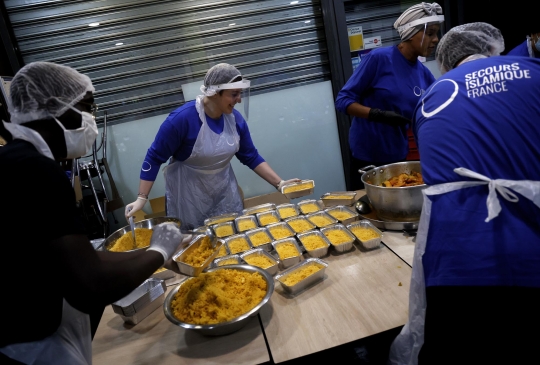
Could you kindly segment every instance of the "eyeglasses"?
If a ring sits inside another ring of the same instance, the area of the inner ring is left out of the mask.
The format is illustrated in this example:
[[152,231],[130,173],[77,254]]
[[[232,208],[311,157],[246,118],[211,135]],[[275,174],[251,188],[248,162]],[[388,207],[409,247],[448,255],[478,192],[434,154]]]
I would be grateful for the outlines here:
[[97,104],[95,103],[89,103],[81,101],[79,101],[79,104],[85,105],[86,107],[90,109],[90,113],[95,117],[98,110],[99,109]]

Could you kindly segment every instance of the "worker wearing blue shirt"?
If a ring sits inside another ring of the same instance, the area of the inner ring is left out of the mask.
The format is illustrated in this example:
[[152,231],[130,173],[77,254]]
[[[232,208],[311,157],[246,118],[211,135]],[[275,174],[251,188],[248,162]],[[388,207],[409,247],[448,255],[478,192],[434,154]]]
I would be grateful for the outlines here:
[[521,56],[535,58],[540,58],[540,33],[534,33],[529,36],[527,36],[525,41],[508,52],[507,55],[517,56]]
[[405,160],[408,152],[408,142],[407,129],[412,117],[412,113],[419,99],[425,91],[435,80],[431,72],[418,60],[418,56],[428,56],[434,51],[438,41],[437,33],[444,18],[441,7],[436,3],[421,3],[408,8],[396,21],[394,25],[403,41],[396,46],[372,50],[361,62],[337,96],[335,104],[338,111],[354,116],[349,133],[349,144],[352,155],[351,168],[351,189],[356,190],[363,187],[358,169],[370,165],[379,166]]
[[486,23],[471,23],[452,28],[441,40],[435,54],[443,75],[428,90],[416,108],[414,130],[420,152],[423,177],[428,188],[424,190],[424,205],[417,235],[410,292],[409,321],[393,344],[392,350],[393,364],[460,364],[527,364],[536,362],[540,320],[537,314],[540,295],[540,161],[538,157],[540,105],[534,97],[540,93],[540,60],[515,56],[496,57],[505,49],[501,31]]
[[161,126],[155,139],[148,151],[141,168],[138,200],[126,206],[126,217],[131,216],[145,205],[161,164],[172,157],[172,162],[165,168],[167,215],[180,218],[183,227],[192,229],[201,226],[206,218],[228,213],[238,213],[242,211],[243,205],[230,161],[235,154],[238,159],[277,189],[288,183],[298,181],[300,179],[282,180],[259,154],[252,141],[246,121],[238,111],[234,110],[235,104],[242,102],[242,93],[249,97],[249,80],[244,79],[238,70],[232,65],[221,63],[208,70],[201,88],[203,95],[199,95],[196,100],[185,104],[170,114]]

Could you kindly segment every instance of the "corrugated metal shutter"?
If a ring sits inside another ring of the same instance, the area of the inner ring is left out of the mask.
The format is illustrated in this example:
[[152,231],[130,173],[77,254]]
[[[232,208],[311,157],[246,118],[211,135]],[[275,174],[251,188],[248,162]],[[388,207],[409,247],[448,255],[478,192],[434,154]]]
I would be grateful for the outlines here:
[[[102,110],[106,109],[112,124],[168,113],[184,102],[181,85],[203,79],[208,68],[220,61],[236,65],[246,77],[252,80],[251,94],[258,94],[304,84],[329,80],[330,76],[322,16],[319,1],[247,0],[160,0],[104,0],[100,1],[66,0],[6,0],[5,4],[24,62],[47,61],[69,65],[90,76],[96,88],[96,101]],[[96,27],[89,27],[94,22],[101,23]]]

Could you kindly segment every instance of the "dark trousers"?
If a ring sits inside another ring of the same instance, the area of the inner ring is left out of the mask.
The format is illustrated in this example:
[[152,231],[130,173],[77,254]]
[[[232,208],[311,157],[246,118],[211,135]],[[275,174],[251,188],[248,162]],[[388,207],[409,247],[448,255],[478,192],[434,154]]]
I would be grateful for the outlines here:
[[425,325],[425,341],[419,355],[419,365],[470,364],[478,365],[509,364],[515,365],[540,363],[540,355],[538,351],[540,340],[540,288],[506,287],[447,287],[426,287],[427,306]]

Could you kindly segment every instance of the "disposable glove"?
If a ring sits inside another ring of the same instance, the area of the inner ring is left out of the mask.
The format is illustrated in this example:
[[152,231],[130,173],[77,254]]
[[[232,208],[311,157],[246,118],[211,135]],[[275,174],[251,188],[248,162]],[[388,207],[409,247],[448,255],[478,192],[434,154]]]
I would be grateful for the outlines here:
[[184,234],[183,237],[182,241],[175,251],[165,263],[163,266],[167,269],[171,270],[179,274],[182,274],[179,269],[178,265],[172,258],[176,253],[181,251],[183,249],[190,243],[194,236],[195,235],[189,234]]
[[142,209],[148,200],[148,199],[139,196],[136,201],[127,205],[125,209],[125,213],[126,219],[134,215],[134,213]]
[[281,180],[276,187],[278,191],[281,191],[281,188],[285,185],[293,183],[301,182],[301,180],[297,178],[292,178],[294,179],[285,180]]
[[368,119],[372,121],[389,125],[394,126],[404,126],[412,121],[406,118],[399,114],[392,111],[386,111],[375,108],[371,108],[369,112]]
[[153,250],[159,252],[163,255],[165,263],[177,250],[178,248],[182,244],[185,237],[180,231],[176,224],[172,223],[164,223],[157,225],[152,228],[153,232],[148,250]]

